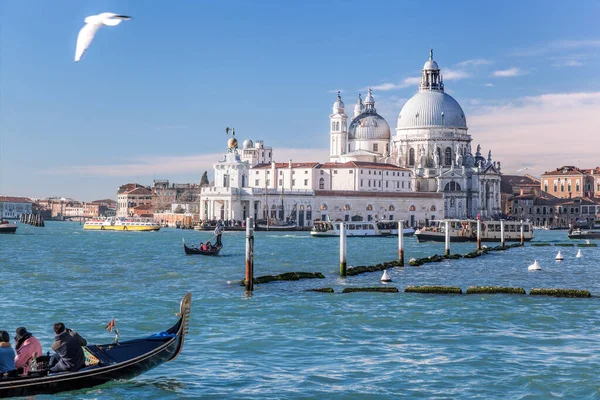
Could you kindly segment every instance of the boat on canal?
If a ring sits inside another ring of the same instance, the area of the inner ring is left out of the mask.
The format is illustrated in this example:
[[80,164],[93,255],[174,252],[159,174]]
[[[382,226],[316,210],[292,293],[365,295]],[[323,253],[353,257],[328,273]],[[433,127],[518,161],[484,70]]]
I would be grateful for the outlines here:
[[86,355],[86,366],[78,371],[72,372],[49,373],[47,366],[48,356],[37,357],[35,370],[21,376],[12,376],[5,374],[0,379],[0,397],[31,396],[91,388],[108,382],[117,380],[130,379],[162,364],[173,360],[181,353],[188,330],[191,306],[191,292],[184,296],[180,304],[177,322],[167,330],[144,338],[102,345],[88,345],[83,348]]
[[600,239],[600,230],[587,230],[575,229],[570,231],[569,231],[568,235],[569,239]]
[[12,234],[16,233],[18,226],[16,223],[7,221],[8,220],[0,219],[0,234]]
[[[361,221],[354,222],[332,221],[315,221],[312,229],[310,233],[311,237],[331,237],[340,235],[340,227],[343,222],[345,228],[347,237],[359,237],[382,236],[398,236],[398,223],[393,221],[389,222]],[[413,228],[402,228],[403,236],[412,236],[415,232]]]
[[85,230],[99,230],[122,231],[160,231],[161,225],[151,219],[140,218],[136,217],[108,217],[106,218],[95,218],[85,222],[83,228]]
[[222,248],[222,243],[208,246],[204,248],[200,246],[196,247],[192,246],[187,246],[184,239],[182,238],[183,243],[184,251],[186,255],[198,255],[217,256]]
[[[472,242],[477,241],[477,220],[449,220],[450,233],[450,242]],[[417,230],[415,234],[419,242],[432,241],[441,242],[445,242],[445,221],[434,221],[433,226],[424,227]],[[501,220],[481,221],[481,238],[482,242],[501,242]],[[520,232],[521,222],[504,220],[504,237],[505,241],[520,241]],[[533,237],[533,228],[531,222],[523,222],[524,240],[529,242]]]

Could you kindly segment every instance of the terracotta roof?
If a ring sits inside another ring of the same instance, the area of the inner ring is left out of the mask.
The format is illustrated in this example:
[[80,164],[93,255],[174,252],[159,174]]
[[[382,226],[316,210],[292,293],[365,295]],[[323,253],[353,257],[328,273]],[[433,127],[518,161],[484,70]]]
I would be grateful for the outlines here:
[[133,194],[142,195],[151,195],[152,193],[151,191],[143,187],[138,187],[134,189],[126,192],[127,195]]
[[513,186],[522,187],[539,187],[541,183],[537,179],[529,175],[523,175],[525,176],[517,175],[501,175],[501,193],[513,193]]
[[[313,168],[320,164],[317,162],[292,162],[292,168]],[[271,168],[272,163],[261,163],[263,164],[258,164],[251,168],[254,169],[266,169]],[[289,168],[289,162],[285,162],[283,163],[275,163],[275,168],[281,169],[282,168]]]
[[565,175],[583,175],[584,173],[582,170],[576,167],[572,166],[564,166],[552,171],[548,171],[543,173],[542,176]]
[[369,192],[365,191],[351,191],[329,190],[315,190],[315,197],[351,197],[390,198],[418,198],[439,199],[443,199],[443,193],[439,192],[389,192],[373,191]]
[[390,164],[370,162],[354,161],[349,162],[342,163],[328,162],[320,165],[316,168],[326,168],[330,169],[339,168],[341,169],[346,168],[361,168],[380,169],[384,170],[407,171],[412,171],[406,168],[400,167]]
[[29,198],[25,197],[5,196],[0,196],[0,202],[19,203],[33,203],[33,201]]

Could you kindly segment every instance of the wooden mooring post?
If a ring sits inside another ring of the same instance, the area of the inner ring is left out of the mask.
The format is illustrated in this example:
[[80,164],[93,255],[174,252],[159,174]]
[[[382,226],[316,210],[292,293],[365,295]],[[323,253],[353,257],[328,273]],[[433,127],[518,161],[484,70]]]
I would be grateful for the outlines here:
[[521,220],[520,227],[520,243],[523,247],[524,243],[524,227],[523,220]]
[[501,234],[501,247],[505,248],[505,223],[504,225],[505,220],[501,219],[503,220],[500,220]]
[[347,237],[346,236],[345,225],[343,221],[340,224],[340,277],[346,277],[347,273],[346,245],[346,241]]
[[480,219],[478,219],[477,222],[477,250],[481,250],[482,249],[481,240],[481,232],[482,224]]
[[254,223],[252,217],[248,217],[246,220],[246,259],[245,282],[246,290],[250,292],[253,291],[254,269],[253,261],[254,245]]
[[447,219],[445,222],[445,255],[448,256],[450,255],[450,223]]
[[398,224],[398,254],[400,267],[404,267],[404,237],[403,233],[404,221],[399,219]]

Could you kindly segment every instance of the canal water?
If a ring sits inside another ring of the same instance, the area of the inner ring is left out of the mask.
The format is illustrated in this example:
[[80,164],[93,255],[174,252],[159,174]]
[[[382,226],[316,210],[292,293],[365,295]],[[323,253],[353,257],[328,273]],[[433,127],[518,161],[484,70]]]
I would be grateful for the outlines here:
[[[223,236],[224,248],[219,257],[184,256],[181,238],[192,244],[209,239],[213,233],[171,229],[154,232],[85,232],[78,223],[47,222],[45,229],[21,225],[15,235],[0,235],[0,267],[2,271],[0,328],[11,332],[23,325],[41,340],[45,352],[51,347],[53,322],[62,321],[93,343],[110,343],[114,337],[103,328],[114,316],[123,340],[145,336],[171,326],[181,298],[188,291],[193,292],[191,329],[180,357],[131,381],[115,382],[98,388],[61,394],[52,398],[174,398],[284,398],[371,399],[395,397],[449,399],[497,399],[598,398],[600,394],[600,298],[576,299],[506,295],[430,295],[402,293],[407,285],[449,285],[462,287],[488,285],[521,287],[527,290],[543,287],[585,289],[600,296],[600,248],[582,248],[584,258],[575,258],[578,247],[534,247],[516,248],[479,257],[396,269],[388,271],[400,293],[341,293],[342,288],[354,286],[380,286],[380,272],[339,279],[339,238],[310,238],[308,232],[288,233],[256,232],[255,245],[255,276],[295,271],[322,272],[327,279],[257,284],[253,295],[248,298],[239,283],[244,276],[245,233],[227,231]],[[348,238],[348,265],[369,265],[397,258],[397,238]],[[415,238],[406,238],[406,259],[443,253],[443,243],[418,244]],[[566,231],[535,231],[535,242],[569,243]],[[452,244],[453,254],[473,251],[475,243]],[[335,294],[305,292],[315,287],[334,287]],[[527,266],[537,258],[543,271],[528,272]],[[553,260],[559,248],[566,259],[559,264]]]

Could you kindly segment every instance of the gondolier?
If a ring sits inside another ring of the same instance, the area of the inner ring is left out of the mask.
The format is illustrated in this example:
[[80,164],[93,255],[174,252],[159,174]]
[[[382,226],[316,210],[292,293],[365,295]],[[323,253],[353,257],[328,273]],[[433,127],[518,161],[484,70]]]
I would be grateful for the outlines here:
[[222,227],[220,223],[217,223],[216,227],[214,231],[214,235],[216,236],[216,246],[221,247],[222,245],[221,239],[222,231]]

